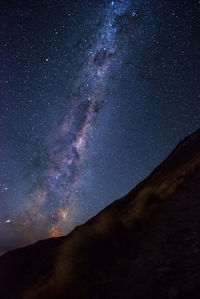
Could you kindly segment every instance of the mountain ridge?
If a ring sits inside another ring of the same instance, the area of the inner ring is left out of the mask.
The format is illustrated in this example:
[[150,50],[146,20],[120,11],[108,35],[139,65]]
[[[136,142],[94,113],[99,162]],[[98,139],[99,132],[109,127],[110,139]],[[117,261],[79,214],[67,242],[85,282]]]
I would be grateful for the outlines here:
[[[41,241],[27,247],[9,252],[0,257],[0,279],[3,283],[0,287],[0,298],[115,298],[170,298],[198,298],[200,277],[199,242],[200,229],[198,221],[200,206],[198,199],[200,191],[198,184],[200,177],[200,129],[194,133],[180,142],[172,152],[151,174],[124,197],[114,202],[84,224],[78,227],[65,237]],[[185,269],[185,273],[181,273],[181,269]],[[181,250],[184,243],[185,249]],[[20,275],[16,275],[20,270]]]

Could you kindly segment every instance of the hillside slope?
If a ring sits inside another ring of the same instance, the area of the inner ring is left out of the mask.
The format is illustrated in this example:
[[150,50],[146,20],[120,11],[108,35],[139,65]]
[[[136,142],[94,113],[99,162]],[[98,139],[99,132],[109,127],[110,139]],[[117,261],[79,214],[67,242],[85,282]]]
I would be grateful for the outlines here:
[[0,257],[0,298],[63,298],[68,299],[94,298],[133,299],[152,298],[173,299],[177,298],[186,299],[192,299],[199,298],[200,290],[200,130],[183,140],[163,163],[153,171],[151,175],[123,198],[116,201],[86,223],[78,227],[66,237],[45,240],[24,248],[11,251]]

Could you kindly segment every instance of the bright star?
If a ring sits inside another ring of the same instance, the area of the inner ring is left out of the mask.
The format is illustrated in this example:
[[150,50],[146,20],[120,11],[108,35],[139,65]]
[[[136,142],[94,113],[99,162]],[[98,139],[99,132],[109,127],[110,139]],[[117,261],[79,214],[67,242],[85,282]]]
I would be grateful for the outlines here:
[[137,14],[137,12],[133,10],[131,14],[132,16],[136,16]]

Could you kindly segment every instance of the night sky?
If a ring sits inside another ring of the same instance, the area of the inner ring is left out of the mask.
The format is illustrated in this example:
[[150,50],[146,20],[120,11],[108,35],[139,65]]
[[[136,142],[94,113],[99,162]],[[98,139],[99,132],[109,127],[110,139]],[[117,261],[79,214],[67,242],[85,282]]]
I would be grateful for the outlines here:
[[128,193],[133,187],[147,176],[170,152],[180,140],[200,127],[200,38],[199,24],[200,2],[196,0],[165,1],[145,0],[117,0],[113,1],[95,0],[48,0],[24,0],[1,3],[0,16],[1,23],[0,38],[0,166],[0,248],[11,248],[28,244],[41,239],[65,234],[94,215],[110,203]]

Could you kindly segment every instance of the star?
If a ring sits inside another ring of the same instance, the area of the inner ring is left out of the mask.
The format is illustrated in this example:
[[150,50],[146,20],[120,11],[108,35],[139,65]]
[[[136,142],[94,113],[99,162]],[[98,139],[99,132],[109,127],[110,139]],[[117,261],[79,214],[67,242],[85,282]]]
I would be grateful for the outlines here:
[[132,17],[137,16],[137,13],[134,9],[131,13],[131,16],[134,16]]

